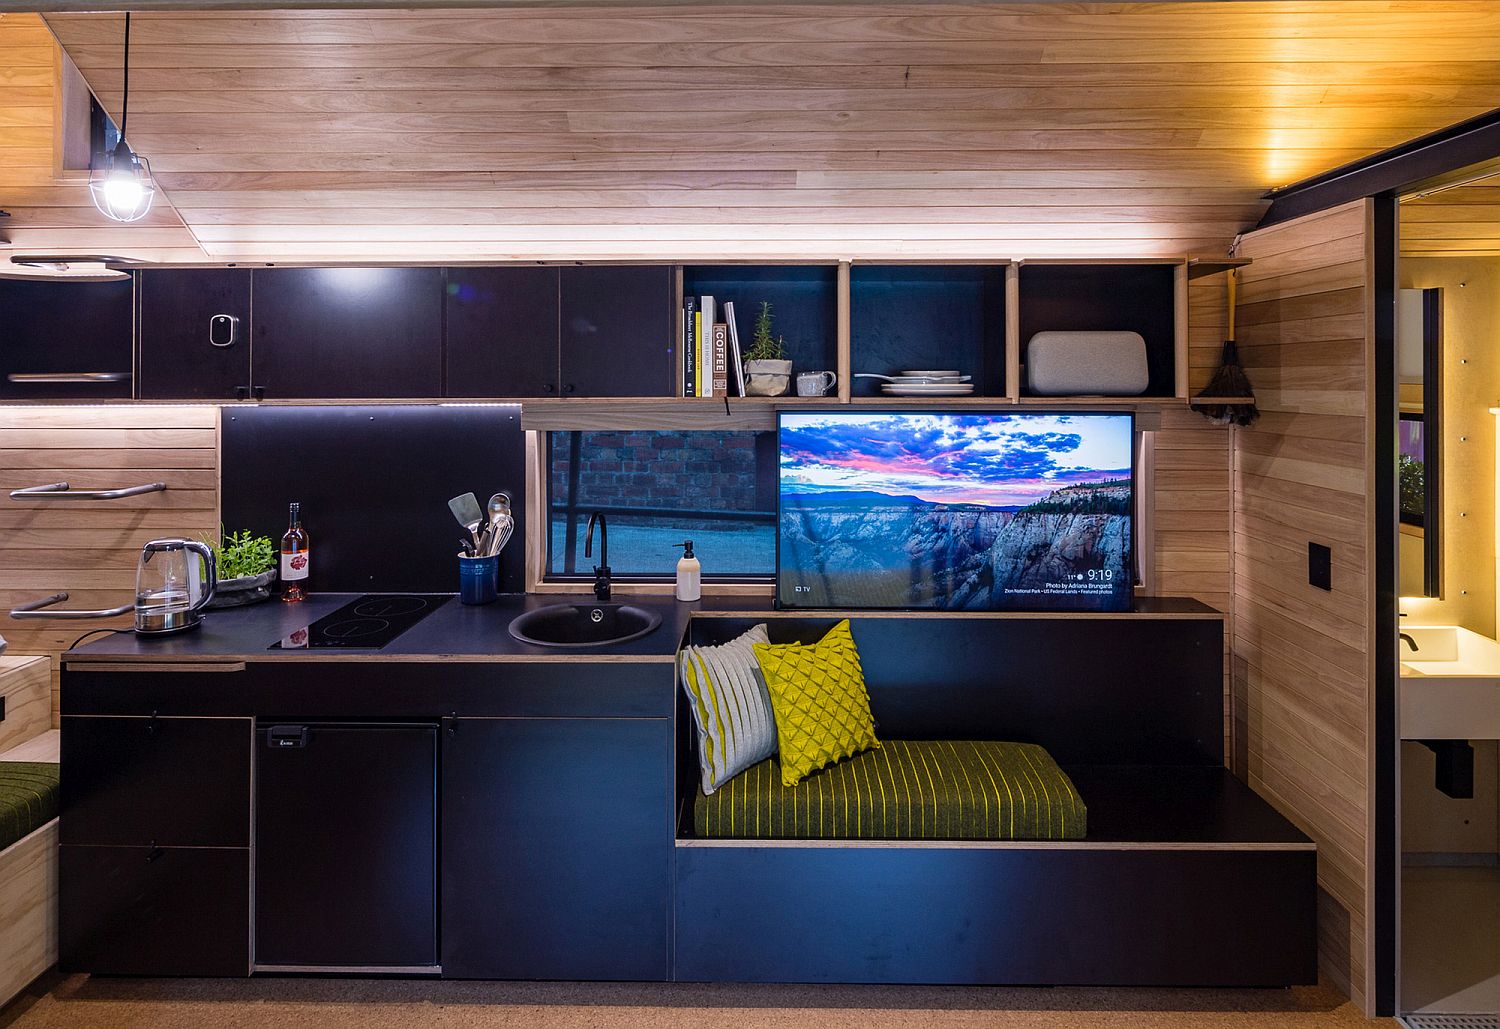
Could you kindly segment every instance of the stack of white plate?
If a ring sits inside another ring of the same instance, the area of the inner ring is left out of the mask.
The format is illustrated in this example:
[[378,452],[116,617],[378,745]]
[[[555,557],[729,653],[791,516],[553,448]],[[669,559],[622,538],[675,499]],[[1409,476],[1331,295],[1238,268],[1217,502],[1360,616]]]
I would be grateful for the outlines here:
[[975,389],[970,376],[963,375],[957,370],[907,370],[892,376],[871,376],[886,380],[881,388],[884,394],[892,396],[963,396],[972,394]]

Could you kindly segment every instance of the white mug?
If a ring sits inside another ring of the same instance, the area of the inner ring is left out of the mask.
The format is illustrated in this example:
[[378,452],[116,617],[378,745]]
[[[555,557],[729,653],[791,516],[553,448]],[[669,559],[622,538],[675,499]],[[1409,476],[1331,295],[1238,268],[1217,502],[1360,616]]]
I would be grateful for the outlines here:
[[837,376],[831,371],[802,372],[796,376],[797,395],[810,397],[823,396],[837,384]]

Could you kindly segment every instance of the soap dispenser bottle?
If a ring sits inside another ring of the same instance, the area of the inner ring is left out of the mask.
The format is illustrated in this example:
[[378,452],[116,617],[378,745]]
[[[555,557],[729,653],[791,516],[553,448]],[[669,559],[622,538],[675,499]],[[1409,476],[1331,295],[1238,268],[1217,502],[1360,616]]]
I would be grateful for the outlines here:
[[684,549],[684,553],[678,562],[676,568],[676,599],[680,601],[697,601],[701,599],[701,564],[695,556],[692,540],[685,540],[683,544],[673,545]]

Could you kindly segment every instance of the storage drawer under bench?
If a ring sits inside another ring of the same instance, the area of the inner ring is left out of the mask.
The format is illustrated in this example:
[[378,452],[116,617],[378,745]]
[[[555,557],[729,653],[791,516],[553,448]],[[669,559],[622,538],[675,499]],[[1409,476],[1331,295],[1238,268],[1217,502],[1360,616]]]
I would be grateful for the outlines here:
[[1083,842],[681,841],[677,845],[676,979],[689,981],[917,983],[1047,985],[1280,986],[1315,982],[1315,853],[1310,844],[1269,850],[1264,846],[1097,844]]
[[1069,766],[1065,770],[1088,805],[1088,837],[1067,840],[695,839],[690,809],[683,811],[676,843],[676,978],[689,981],[840,982],[1029,985],[1289,986],[1316,982],[1316,846],[1225,768],[1208,766]]

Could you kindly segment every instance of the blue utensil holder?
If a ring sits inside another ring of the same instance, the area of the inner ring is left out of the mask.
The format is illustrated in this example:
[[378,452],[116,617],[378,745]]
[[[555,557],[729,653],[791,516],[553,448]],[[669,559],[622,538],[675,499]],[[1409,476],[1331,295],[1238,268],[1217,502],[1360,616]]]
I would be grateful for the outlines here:
[[459,591],[461,603],[468,605],[480,605],[494,602],[498,595],[498,579],[499,555],[483,557],[468,557],[459,555],[460,587]]

